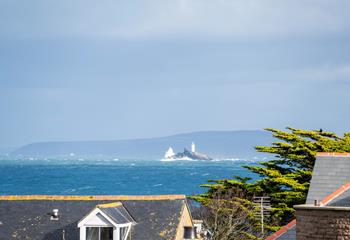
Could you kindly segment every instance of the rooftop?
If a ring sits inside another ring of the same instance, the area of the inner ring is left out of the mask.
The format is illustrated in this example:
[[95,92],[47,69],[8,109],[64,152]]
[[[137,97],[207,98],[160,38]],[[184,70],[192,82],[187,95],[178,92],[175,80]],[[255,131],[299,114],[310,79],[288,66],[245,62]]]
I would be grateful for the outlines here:
[[347,183],[350,179],[350,153],[318,153],[313,172],[309,190],[307,197],[306,204],[313,204],[314,200],[321,200],[328,196],[343,185]]
[[1,196],[0,194],[0,200],[67,200],[71,201],[78,200],[76,201],[101,200],[117,200],[115,201],[124,200],[142,200],[146,201],[165,200],[171,200],[186,199],[186,195],[97,195],[93,196],[89,195],[11,195]]
[[[136,222],[131,231],[131,238],[137,240],[148,240],[173,239],[176,234],[182,212],[186,203],[186,199],[184,195],[164,195],[142,196],[59,196],[38,195],[34,196],[0,196],[0,229],[0,239],[42,239],[40,240],[62,239],[62,234],[64,234],[66,239],[79,239],[79,229],[77,228],[78,222],[92,210],[98,208],[114,219],[118,222]],[[53,209],[59,209],[59,218],[56,222],[49,219]]]
[[[309,190],[307,197],[306,204],[295,206],[297,208],[323,209],[328,210],[330,209],[335,210],[350,211],[350,153],[324,152],[318,153],[313,172]],[[278,231],[271,235],[266,240],[296,240],[296,220],[293,220]],[[320,206],[314,206],[314,201],[316,200],[320,201]]]

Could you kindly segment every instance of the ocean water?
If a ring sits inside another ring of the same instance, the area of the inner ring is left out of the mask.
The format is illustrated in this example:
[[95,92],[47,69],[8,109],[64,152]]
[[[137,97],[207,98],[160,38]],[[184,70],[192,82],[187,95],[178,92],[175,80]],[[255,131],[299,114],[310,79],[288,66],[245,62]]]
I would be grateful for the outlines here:
[[220,160],[204,162],[202,161],[171,161],[149,160],[85,160],[81,159],[77,160],[57,160],[53,159],[47,160],[24,160],[2,159],[0,162],[0,195],[50,194],[65,195],[132,195],[155,194],[182,194],[191,195],[205,192],[205,188],[199,186],[206,183],[208,179],[218,179],[231,178],[235,175],[246,176],[256,178],[250,172],[240,166],[245,165],[253,165],[258,163],[251,161],[233,159],[229,160]]

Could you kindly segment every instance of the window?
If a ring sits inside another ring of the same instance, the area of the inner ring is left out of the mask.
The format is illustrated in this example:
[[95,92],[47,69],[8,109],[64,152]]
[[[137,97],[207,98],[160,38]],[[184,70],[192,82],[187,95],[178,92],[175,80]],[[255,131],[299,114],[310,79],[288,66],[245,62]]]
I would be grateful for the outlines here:
[[87,227],[86,230],[86,240],[113,240],[113,227]]
[[126,239],[128,232],[128,227],[124,227],[120,228],[120,239],[124,240],[125,239]]
[[194,234],[193,229],[192,227],[184,227],[184,239],[192,239],[194,238]]
[[[97,207],[81,220],[79,221],[78,226],[80,234],[79,240],[111,240],[115,239],[120,240],[127,240],[128,236],[130,236],[130,231],[134,221],[124,208],[123,209],[119,202],[118,205],[110,207],[108,204],[107,207]],[[126,216],[122,215],[125,214]]]

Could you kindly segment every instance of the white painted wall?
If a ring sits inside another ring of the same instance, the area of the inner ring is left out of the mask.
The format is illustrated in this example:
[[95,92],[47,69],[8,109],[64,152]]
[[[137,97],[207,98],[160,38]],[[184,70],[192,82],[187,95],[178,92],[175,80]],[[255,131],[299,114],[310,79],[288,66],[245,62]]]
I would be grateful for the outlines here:
[[90,217],[84,224],[84,226],[88,226],[95,227],[93,226],[100,227],[113,227],[113,225],[104,217],[99,213],[97,213],[97,214]]

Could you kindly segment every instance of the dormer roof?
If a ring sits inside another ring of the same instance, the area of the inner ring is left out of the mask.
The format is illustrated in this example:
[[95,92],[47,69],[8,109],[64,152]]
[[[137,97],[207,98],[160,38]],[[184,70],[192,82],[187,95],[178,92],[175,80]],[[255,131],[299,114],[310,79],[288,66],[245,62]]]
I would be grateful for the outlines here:
[[126,210],[121,202],[116,202],[114,203],[100,204],[96,206],[104,213],[112,219],[118,224],[135,223],[137,222],[131,217],[130,213]]

